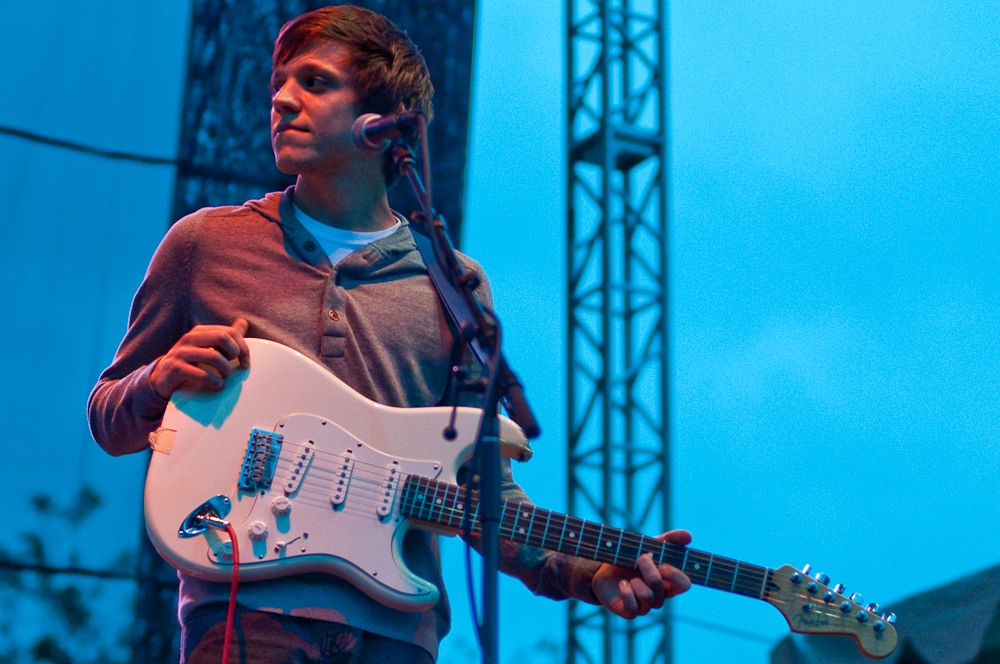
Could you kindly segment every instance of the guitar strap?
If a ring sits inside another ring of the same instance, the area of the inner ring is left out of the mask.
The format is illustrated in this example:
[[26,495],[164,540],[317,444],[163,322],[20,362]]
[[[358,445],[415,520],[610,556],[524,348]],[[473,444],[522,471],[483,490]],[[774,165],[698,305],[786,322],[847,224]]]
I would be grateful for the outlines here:
[[459,337],[467,342],[475,358],[483,367],[487,367],[487,356],[475,336],[475,318],[469,308],[468,302],[456,286],[445,275],[430,238],[425,233],[421,223],[417,222],[408,225],[427,270],[434,288]]

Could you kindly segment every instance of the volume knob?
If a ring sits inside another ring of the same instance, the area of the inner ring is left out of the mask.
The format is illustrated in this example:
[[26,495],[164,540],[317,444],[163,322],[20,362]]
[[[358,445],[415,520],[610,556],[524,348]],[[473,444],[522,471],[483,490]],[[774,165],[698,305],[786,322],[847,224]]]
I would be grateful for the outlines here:
[[271,503],[271,511],[276,516],[285,516],[290,512],[291,506],[291,502],[286,496],[276,496]]
[[253,541],[261,541],[266,539],[268,531],[267,525],[262,521],[257,520],[251,523],[248,529],[248,536]]

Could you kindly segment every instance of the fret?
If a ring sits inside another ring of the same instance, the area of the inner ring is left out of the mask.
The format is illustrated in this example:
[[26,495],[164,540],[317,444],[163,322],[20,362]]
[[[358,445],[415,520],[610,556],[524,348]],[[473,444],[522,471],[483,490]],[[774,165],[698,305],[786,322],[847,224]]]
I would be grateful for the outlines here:
[[434,517],[434,513],[437,508],[437,505],[439,501],[438,495],[440,490],[440,483],[435,483],[434,492],[430,502],[430,507],[428,511],[428,516],[427,520],[433,522],[437,520]]
[[661,545],[661,564],[665,563],[682,570],[687,560],[688,550],[686,547],[663,542]]
[[602,541],[605,527],[603,524],[599,524],[600,527],[598,535],[596,539],[595,550],[593,557],[596,560],[600,560],[601,546]]
[[409,476],[403,485],[400,502],[400,510],[402,515],[408,516],[409,512],[408,508],[408,504],[410,497],[410,493],[409,491],[411,478]]
[[525,539],[525,543],[531,545],[531,538],[534,528],[535,519],[537,514],[537,507],[532,505],[532,510],[531,517],[529,523],[527,527],[527,533]]
[[450,489],[451,499],[451,514],[448,525],[452,527],[460,527],[461,524],[464,502],[462,495],[462,488],[454,486]]
[[[581,520],[574,518],[573,517],[573,521],[578,522],[581,526],[576,533],[577,545],[574,554],[575,556],[579,556],[579,552],[581,547],[583,537],[582,533],[584,522]],[[575,532],[571,531],[570,536],[572,538]]]
[[[651,558],[655,560],[655,556],[653,556],[654,551],[645,551],[646,543],[646,537],[640,534],[639,539],[638,547],[638,551],[636,557],[636,565],[638,559],[642,554],[647,552],[651,554]],[[661,561],[662,559],[662,549],[661,551]],[[660,563],[656,563],[658,567]]]
[[[665,542],[630,532],[543,509],[533,505],[503,501],[500,514],[500,536],[510,540],[612,564],[635,567],[640,556],[649,552],[657,566],[668,564],[682,570],[694,583],[753,598],[766,598],[771,569]],[[480,532],[478,493],[467,488],[409,474],[403,482],[400,509],[403,516],[462,529],[466,503],[472,510],[469,514],[471,532]]]
[[683,570],[693,582],[699,585],[706,585],[707,579],[707,568],[711,555],[704,552],[689,549],[686,563]]
[[541,541],[540,545],[542,548],[546,548],[546,540],[553,512],[547,510],[547,516],[544,529],[541,537]]
[[734,566],[736,562],[735,560],[720,556],[713,556],[713,564],[707,576],[706,586],[722,590],[726,590],[735,584],[735,573]]
[[514,521],[511,527],[510,534],[510,538],[516,541],[516,537],[515,537],[517,525],[521,515],[520,505],[518,505],[516,510],[515,517]]
[[419,487],[420,485],[420,493],[417,494],[417,498],[420,502],[420,505],[417,509],[417,518],[423,520],[424,516],[424,509],[427,505],[427,481],[420,477]]
[[563,543],[565,535],[566,529],[567,524],[569,520],[569,516],[562,515],[563,522],[558,542],[556,546],[556,550],[563,553]]
[[636,567],[640,556],[646,553],[652,554],[652,551],[647,551],[645,546],[646,538],[640,534],[637,542],[635,539],[636,535],[622,530],[623,537],[619,539],[619,550],[617,557],[621,564]]
[[499,523],[499,531],[502,537],[504,521],[506,517],[507,509],[509,505],[509,501],[503,500],[502,508]]

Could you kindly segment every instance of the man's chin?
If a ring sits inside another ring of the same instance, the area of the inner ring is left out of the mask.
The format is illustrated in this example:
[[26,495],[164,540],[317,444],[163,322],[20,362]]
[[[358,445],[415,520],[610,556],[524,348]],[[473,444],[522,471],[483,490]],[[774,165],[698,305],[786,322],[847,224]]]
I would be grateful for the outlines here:
[[275,155],[275,162],[277,170],[283,174],[292,175],[298,175],[308,169],[309,159],[296,158],[292,156],[279,153]]

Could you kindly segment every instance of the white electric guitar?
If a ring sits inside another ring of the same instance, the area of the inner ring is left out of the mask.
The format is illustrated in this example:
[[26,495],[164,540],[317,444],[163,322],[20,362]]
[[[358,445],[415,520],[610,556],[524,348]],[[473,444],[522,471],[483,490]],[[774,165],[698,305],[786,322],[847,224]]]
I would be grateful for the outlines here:
[[[438,588],[407,570],[401,554],[402,538],[411,526],[452,535],[461,531],[466,493],[455,485],[460,466],[470,458],[482,411],[471,408],[456,408],[453,440],[442,435],[453,413],[450,407],[403,409],[378,405],[355,392],[317,363],[278,343],[248,338],[252,366],[232,373],[223,391],[214,394],[174,393],[160,427],[151,437],[153,451],[145,487],[145,518],[152,543],[167,562],[194,577],[225,582],[231,579],[233,548],[225,531],[208,527],[208,520],[226,520],[236,529],[241,580],[249,581],[305,572],[323,572],[342,577],[379,602],[403,611],[421,611],[437,603]],[[643,552],[684,571],[694,583],[769,602],[783,614],[793,632],[851,635],[866,655],[878,658],[891,654],[897,642],[893,614],[879,615],[877,604],[862,605],[859,595],[843,596],[843,586],[829,588],[829,578],[785,565],[772,570],[527,505],[505,503],[500,530],[503,538],[585,558],[633,568]],[[501,452],[509,457],[526,459],[531,452],[521,431],[509,420],[501,419]],[[479,530],[474,493],[469,508],[473,530]]]

